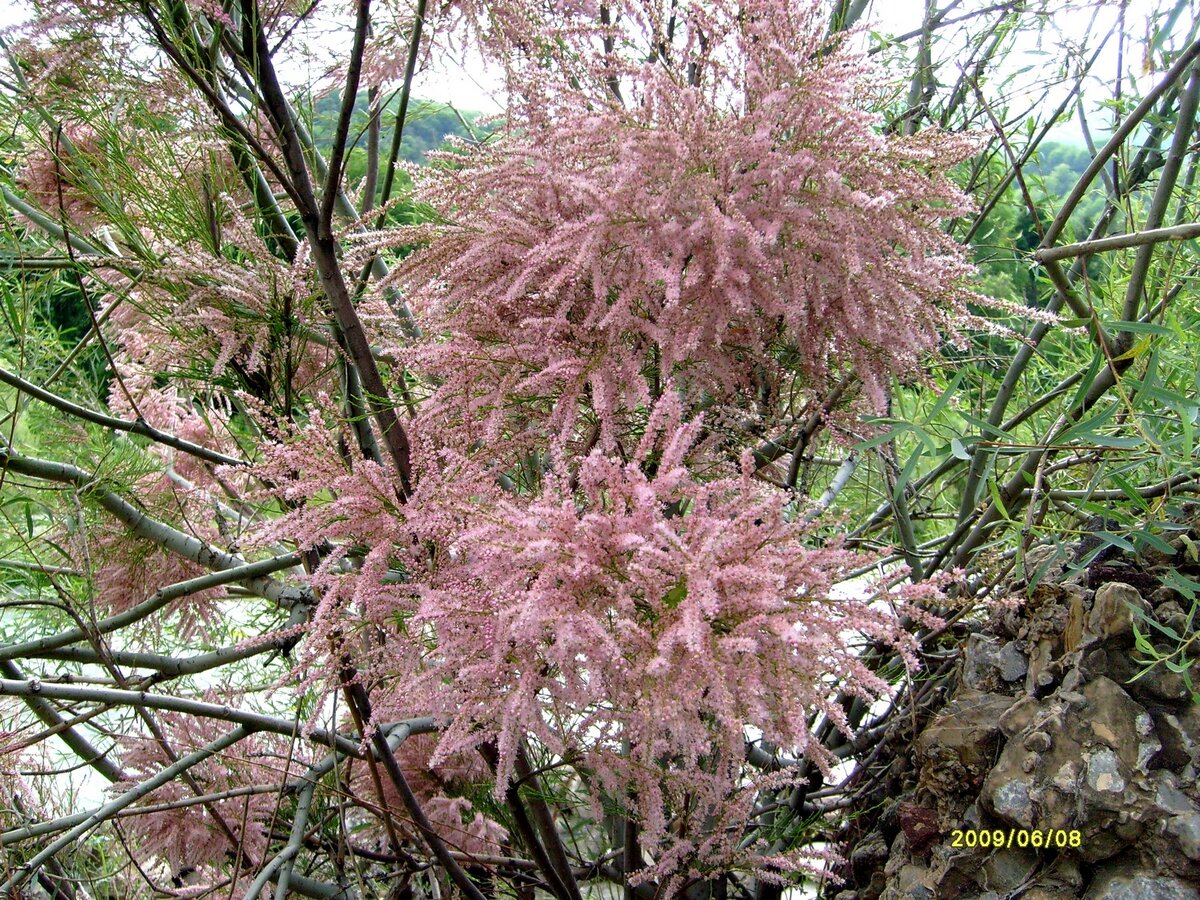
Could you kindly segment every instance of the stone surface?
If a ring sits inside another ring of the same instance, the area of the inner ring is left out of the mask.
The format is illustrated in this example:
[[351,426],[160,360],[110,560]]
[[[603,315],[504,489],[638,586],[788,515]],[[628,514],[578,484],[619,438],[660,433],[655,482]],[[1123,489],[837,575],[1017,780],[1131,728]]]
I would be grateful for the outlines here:
[[1185,814],[1174,816],[1164,821],[1163,826],[1165,834],[1174,839],[1183,855],[1193,862],[1200,862],[1200,813],[1193,812]]
[[943,711],[920,735],[914,745],[915,756],[920,766],[920,781],[939,796],[976,789],[992,765],[1002,737],[999,724],[1001,718],[1013,702],[1013,698],[1003,695],[964,691],[946,706]]
[[851,855],[850,861],[856,882],[861,888],[861,900],[876,900],[883,891],[886,883],[884,869],[889,857],[889,847],[883,835],[875,830],[857,845]]
[[1087,683],[1076,696],[1066,691],[1040,702],[1020,735],[1007,743],[996,765],[986,776],[980,798],[986,810],[1009,826],[1031,829],[1078,829],[1082,834],[1080,857],[1094,862],[1115,854],[1137,837],[1143,825],[1133,813],[1135,803],[1148,801],[1151,792],[1144,785],[1150,760],[1160,747],[1149,715],[1119,686],[1103,676]]
[[1001,673],[1002,662],[1000,657],[1001,647],[998,641],[978,634],[973,634],[969,636],[964,654],[964,667],[962,673],[962,682],[969,689],[985,693],[999,691],[1004,683]]
[[[1180,676],[1161,667],[1134,680],[1144,667],[1133,645],[1133,626],[1144,614],[1182,628],[1192,607],[1174,592],[1160,588],[1166,564],[1112,552],[1099,563],[1073,573],[1059,573],[1053,564],[1022,605],[1008,605],[992,614],[982,632],[971,633],[962,649],[958,684],[951,683],[946,702],[910,746],[912,767],[894,783],[875,826],[851,858],[857,900],[1017,900],[1200,900],[1200,710]],[[950,846],[953,830],[992,830],[1000,828],[1055,829],[1079,832],[1078,846],[1050,851]],[[1178,553],[1172,566],[1187,577],[1200,580],[1200,559],[1182,564]],[[1050,559],[1051,548],[1034,548],[1025,559],[1037,564]],[[1145,622],[1153,640],[1166,639]],[[1200,684],[1200,665],[1191,679]]]
[[[1163,665],[1159,664],[1152,667],[1139,677],[1130,687],[1131,692],[1136,697],[1150,700],[1185,701],[1191,696],[1181,673],[1172,672]],[[1200,670],[1192,676],[1200,675]]]
[[1039,854],[1029,850],[1010,849],[990,853],[985,859],[982,866],[983,883],[995,890],[1003,892],[1005,896],[1027,881],[1028,877],[1040,864]]
[[1005,682],[1015,682],[1021,680],[1029,669],[1029,662],[1016,642],[1010,641],[1001,648],[997,656],[1000,675]]
[[1132,624],[1136,617],[1135,608],[1148,613],[1148,606],[1136,588],[1123,582],[1115,581],[1100,586],[1096,591],[1091,611],[1086,621],[1085,630],[1099,640],[1119,646],[1133,646]]
[[1083,896],[1083,900],[1200,900],[1200,892],[1194,887],[1174,877],[1156,875],[1151,871],[1132,871],[1123,868],[1104,871],[1097,875]]
[[1024,554],[1022,575],[1027,582],[1055,581],[1064,574],[1069,555],[1065,547],[1056,543],[1033,546]]
[[1158,710],[1153,713],[1156,731],[1163,745],[1160,762],[1163,767],[1179,773],[1184,780],[1195,781],[1200,764],[1200,705],[1189,704],[1181,709]]

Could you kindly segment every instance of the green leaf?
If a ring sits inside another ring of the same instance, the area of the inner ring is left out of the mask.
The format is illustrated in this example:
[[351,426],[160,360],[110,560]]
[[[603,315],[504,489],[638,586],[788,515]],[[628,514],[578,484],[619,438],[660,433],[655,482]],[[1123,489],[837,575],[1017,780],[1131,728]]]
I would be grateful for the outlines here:
[[992,425],[985,420],[963,411],[959,410],[958,415],[971,425],[980,431],[980,433],[996,439],[1005,440],[1010,439],[1010,435],[1001,429]]
[[861,451],[872,449],[895,439],[902,429],[897,426],[893,426],[890,430],[879,435],[874,436],[854,446],[856,450]]
[[1173,556],[1176,550],[1160,536],[1156,534],[1147,526],[1130,533],[1140,541],[1169,556]]
[[1170,640],[1177,643],[1182,641],[1182,637],[1171,627],[1158,621],[1135,607],[1134,608],[1149,625]]
[[951,440],[950,445],[950,451],[955,458],[962,460],[969,460],[971,456],[961,439],[956,437]]
[[1153,323],[1130,321],[1118,321],[1113,323],[1112,327],[1118,330],[1132,333],[1165,336],[1170,337],[1175,335],[1175,331],[1171,328],[1164,325]]
[[903,493],[904,489],[909,482],[916,467],[924,453],[925,448],[924,445],[918,445],[910,456],[897,479],[893,493],[893,499],[897,501]]
[[1136,553],[1136,548],[1132,543],[1121,536],[1108,532],[1096,532],[1094,536],[1103,545],[1113,546],[1130,553]]
[[932,422],[947,405],[960,386],[964,377],[965,373],[960,370],[942,393],[927,417],[926,421]]
[[1180,16],[1189,6],[1189,0],[1179,0],[1167,15],[1162,25],[1155,28],[1150,47],[1151,51],[1158,51],[1162,49],[1166,40],[1175,30],[1175,26]]
[[1146,636],[1135,622],[1132,627],[1136,649],[1148,656],[1155,656],[1156,652]]
[[1011,521],[1011,517],[1008,512],[997,487],[994,479],[988,479],[988,487],[994,504],[1006,521]]
[[1179,539],[1184,546],[1186,551],[1186,555],[1190,558],[1193,563],[1200,563],[1200,546],[1186,534],[1180,534]]
[[686,580],[681,580],[669,591],[663,596],[663,604],[666,609],[673,610],[679,606],[687,596],[688,590]]
[[1190,601],[1194,601],[1200,593],[1200,582],[1189,579],[1175,570],[1170,570],[1161,577],[1162,584],[1175,590],[1186,597]]
[[1101,354],[1097,353],[1093,357],[1084,375],[1068,408],[1074,408],[1079,407],[1091,388],[1094,381],[1101,367],[1105,362]]
[[1110,478],[1126,496],[1137,505],[1144,510],[1149,510],[1149,505],[1145,499],[1139,494],[1135,486],[1130,483],[1127,479],[1116,473],[1111,473]]
[[1094,445],[1100,447],[1108,447],[1120,449],[1133,449],[1144,447],[1145,443],[1144,439],[1139,436],[1133,435],[1095,435],[1093,442]]

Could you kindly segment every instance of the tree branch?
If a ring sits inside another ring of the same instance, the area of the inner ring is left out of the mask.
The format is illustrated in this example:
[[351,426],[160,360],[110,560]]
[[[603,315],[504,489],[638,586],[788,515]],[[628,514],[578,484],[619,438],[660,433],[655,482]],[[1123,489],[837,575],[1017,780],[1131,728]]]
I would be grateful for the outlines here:
[[0,368],[0,381],[77,418],[115,430],[137,435],[219,465],[244,466],[246,461],[225,455],[159,430],[141,419],[130,422],[90,410],[43,389],[36,385],[5,369]]

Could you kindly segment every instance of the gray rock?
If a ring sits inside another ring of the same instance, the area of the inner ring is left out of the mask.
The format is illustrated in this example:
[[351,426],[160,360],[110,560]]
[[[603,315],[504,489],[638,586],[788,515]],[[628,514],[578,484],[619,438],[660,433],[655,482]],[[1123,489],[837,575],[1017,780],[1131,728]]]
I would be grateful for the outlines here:
[[1014,849],[996,851],[988,855],[982,867],[983,883],[996,890],[1003,891],[1006,895],[1026,882],[1029,876],[1041,863],[1038,852]]
[[1132,646],[1133,640],[1132,624],[1136,616],[1134,609],[1148,612],[1148,606],[1136,588],[1123,582],[1115,581],[1104,584],[1097,589],[1091,610],[1087,618],[1085,630],[1098,640],[1120,646]]
[[1027,696],[1019,699],[1008,708],[999,718],[998,724],[1005,737],[1011,738],[1025,730],[1032,722],[1039,709],[1039,703],[1037,699]]
[[902,867],[897,878],[900,897],[912,900],[931,900],[932,892],[926,881],[928,871],[926,867],[918,864],[910,864]]
[[875,872],[883,869],[888,859],[889,849],[883,835],[877,831],[873,831],[860,841],[851,853],[850,860],[855,878],[859,884],[868,883]]
[[1190,694],[1182,674],[1174,672],[1159,664],[1150,668],[1131,685],[1131,693],[1141,698],[1179,703],[1188,699]]
[[1006,729],[1023,724],[1024,728],[1005,745],[996,764],[986,776],[980,798],[981,806],[1009,826],[1031,829],[1077,829],[1082,833],[1078,856],[1091,862],[1107,859],[1138,839],[1146,824],[1135,812],[1151,802],[1148,765],[1159,746],[1149,714],[1110,679],[1099,677],[1083,686],[1077,695],[1062,691],[1030,708],[1023,699],[1008,710],[1000,725]]
[[1181,635],[1185,633],[1188,625],[1186,612],[1178,602],[1171,600],[1157,607],[1155,611],[1155,618],[1161,623],[1171,628]]
[[1196,811],[1195,805],[1178,789],[1176,776],[1170,771],[1161,770],[1154,773],[1155,777],[1154,811],[1158,817],[1169,817],[1188,813]]
[[1002,666],[999,643],[994,640],[979,634],[971,634],[968,639],[963,655],[962,683],[972,690],[983,692],[997,692],[1004,683],[1000,673]]
[[1164,767],[1181,774],[1184,778],[1195,777],[1196,769],[1200,767],[1200,705],[1191,704],[1180,712],[1161,711],[1154,714],[1154,723],[1156,732],[1162,743],[1162,748],[1159,761]]
[[[1030,795],[1033,779],[1019,779],[1013,778],[994,786],[985,783],[985,794],[992,812],[998,817],[1009,823],[1025,828],[1034,828],[1034,809]],[[999,765],[992,774],[999,770]]]
[[1043,753],[1051,749],[1052,743],[1052,739],[1049,734],[1043,731],[1033,731],[1026,736],[1023,742],[1024,747],[1028,750],[1038,753]]
[[1174,877],[1156,875],[1154,871],[1132,870],[1123,867],[1097,874],[1082,900],[1200,900],[1200,893],[1193,887]]
[[1022,574],[1027,582],[1040,582],[1056,581],[1065,571],[1068,554],[1064,546],[1057,542],[1031,547],[1024,555]]
[[934,789],[936,793],[958,792],[978,782],[991,766],[1002,738],[999,721],[1013,703],[1013,697],[999,694],[983,694],[972,691],[962,691],[920,735],[914,745],[916,759],[920,761],[922,783]]
[[1086,775],[1087,783],[1094,791],[1120,794],[1124,792],[1126,785],[1122,772],[1121,763],[1115,752],[1107,748],[1103,748],[1093,752],[1087,759],[1086,766]]
[[1200,862],[1200,813],[1196,812],[1175,816],[1166,820],[1163,825],[1164,831],[1168,836],[1172,837],[1179,846],[1181,852],[1190,860],[1194,862]]
[[1021,680],[1025,675],[1028,669],[1028,661],[1015,641],[1010,641],[1003,646],[997,656],[998,665],[1001,678],[1007,682],[1015,682]]

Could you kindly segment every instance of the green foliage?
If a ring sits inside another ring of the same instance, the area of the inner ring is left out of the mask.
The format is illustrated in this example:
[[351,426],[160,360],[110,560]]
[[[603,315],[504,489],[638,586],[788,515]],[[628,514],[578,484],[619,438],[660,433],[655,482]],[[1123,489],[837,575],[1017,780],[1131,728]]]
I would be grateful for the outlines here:
[[[480,139],[489,133],[488,129],[475,127],[480,114],[475,112],[456,112],[449,105],[413,99],[410,104],[399,149],[399,162],[426,164],[429,151],[443,149],[447,138]],[[367,131],[369,120],[369,104],[367,92],[360,92],[357,97],[349,131],[350,138],[345,164],[345,177],[350,184],[359,184],[365,176],[367,167]],[[340,95],[331,92],[315,100],[310,107],[312,135],[318,146],[327,147],[333,138],[342,102]],[[401,99],[398,92],[391,92],[381,104],[380,125],[381,168],[385,165],[394,137],[396,117]],[[410,184],[409,175],[398,169],[397,174],[399,186],[403,189]],[[382,172],[378,189],[382,189]]]

